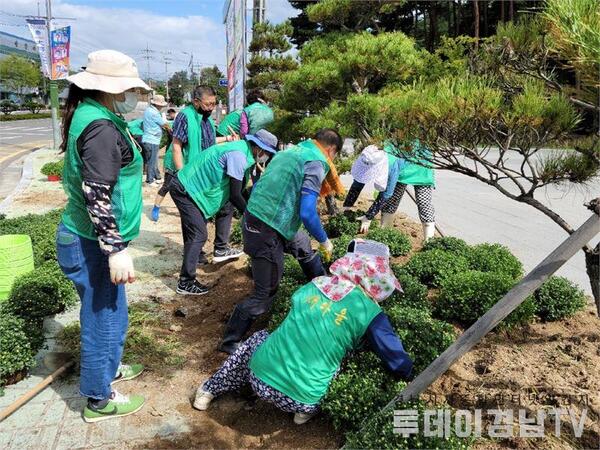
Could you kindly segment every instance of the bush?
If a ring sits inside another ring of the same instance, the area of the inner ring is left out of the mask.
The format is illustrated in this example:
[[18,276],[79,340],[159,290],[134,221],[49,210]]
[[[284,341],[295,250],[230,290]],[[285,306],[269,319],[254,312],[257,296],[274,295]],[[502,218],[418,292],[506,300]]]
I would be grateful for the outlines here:
[[26,234],[30,236],[32,241],[34,257],[34,263],[36,267],[49,260],[56,260],[56,230],[62,214],[62,209],[57,209],[42,215],[30,214],[16,218],[0,220],[0,234]]
[[46,106],[44,104],[29,100],[23,104],[24,108],[29,110],[32,114],[36,114]]
[[463,256],[439,249],[435,249],[430,251],[420,252],[414,255],[404,267],[410,273],[419,279],[424,285],[437,287],[447,277],[457,273],[463,272],[468,270],[469,266],[468,260]]
[[241,223],[242,222],[238,221],[233,224],[230,237],[230,243],[235,244],[233,245],[238,245],[242,244],[243,240],[242,233]]
[[406,255],[411,251],[412,247],[411,241],[407,235],[394,228],[389,228],[376,228],[371,230],[367,233],[366,238],[372,240],[385,244],[389,247],[391,256],[396,257]]
[[284,259],[283,277],[294,280],[300,284],[304,284],[307,280],[305,275],[299,263],[295,258],[290,255],[286,255]]
[[4,115],[0,116],[0,122],[7,121],[30,120],[34,119],[38,119],[51,118],[51,113],[41,113],[35,114],[25,113],[27,114],[9,115]]
[[18,110],[17,105],[13,102],[9,100],[4,100],[0,101],[0,110],[4,115],[8,115],[12,112]]
[[534,300],[536,308],[536,313],[543,321],[554,321],[574,315],[577,312],[585,308],[587,302],[583,291],[578,288],[574,283],[563,277],[552,276],[534,293]]
[[360,224],[356,220],[356,213],[349,211],[343,214],[339,214],[331,217],[324,228],[329,238],[331,239],[340,237],[344,235],[349,235],[354,236],[358,234],[360,229]]
[[463,240],[455,237],[440,237],[429,239],[424,245],[421,251],[430,251],[436,249],[443,250],[458,254],[467,257],[470,249],[469,245]]
[[[456,436],[454,425],[450,429],[451,436],[446,437],[426,437],[423,433],[423,424],[425,409],[446,409],[447,405],[426,405],[423,401],[395,405],[384,413],[378,412],[372,415],[361,430],[348,433],[345,447],[351,449],[418,449],[467,450],[470,446],[473,438],[460,438]],[[394,432],[394,410],[406,409],[417,410],[419,415],[419,433],[406,437]]]
[[294,292],[303,285],[295,279],[290,277],[284,277],[281,281],[271,307],[271,317],[269,321],[268,328],[269,332],[271,332],[277,328],[285,318],[291,308],[291,298]]
[[[435,315],[447,320],[455,320],[465,326],[471,325],[505,295],[516,283],[514,279],[507,274],[492,272],[468,271],[456,274],[444,280],[441,286],[441,292],[434,309]],[[503,325],[510,325],[523,324],[531,321],[535,312],[534,300],[530,298],[525,301],[503,321]]]
[[396,332],[402,341],[405,349],[413,360],[414,366],[413,372],[416,376],[435,359],[450,345],[454,342],[456,334],[451,324],[432,318],[429,312],[430,311],[398,305],[389,309],[387,313]]
[[59,313],[77,302],[78,297],[73,285],[64,275],[56,262],[48,261],[33,272],[16,277],[5,307],[12,313],[21,317],[26,320],[41,320],[46,316]]
[[426,286],[421,283],[418,279],[409,273],[399,265],[393,263],[392,269],[396,277],[400,283],[403,290],[403,294],[397,291],[381,305],[387,310],[396,305],[407,306],[424,309],[430,309],[431,305],[427,298],[428,291]]
[[9,377],[22,371],[30,369],[34,364],[34,354],[25,331],[26,324],[22,319],[9,313],[7,310],[0,310],[0,386],[7,382]]
[[332,255],[332,262],[342,257],[347,253],[350,242],[354,239],[354,235],[344,235],[332,240],[332,242],[334,247]]
[[474,245],[471,249],[468,256],[470,268],[477,271],[484,272],[496,272],[505,274],[515,279],[522,277],[523,273],[523,267],[520,261],[512,254],[508,248],[500,244],[485,244]]
[[393,376],[385,370],[377,356],[371,352],[362,352],[348,358],[339,374],[332,380],[327,393],[321,404],[322,409],[331,419],[335,429],[342,430],[355,430],[359,428],[364,419],[383,406],[393,398],[395,394],[403,389],[406,383],[394,380]]
[[40,171],[43,175],[49,176],[54,175],[62,177],[63,173],[64,164],[64,160],[62,159],[55,162],[50,162],[43,165]]

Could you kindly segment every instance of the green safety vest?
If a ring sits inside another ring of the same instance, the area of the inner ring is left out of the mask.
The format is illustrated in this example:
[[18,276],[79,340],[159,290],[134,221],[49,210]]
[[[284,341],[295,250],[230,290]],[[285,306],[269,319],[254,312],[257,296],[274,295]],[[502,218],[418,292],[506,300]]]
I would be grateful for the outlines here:
[[246,177],[255,163],[250,146],[246,141],[242,140],[211,146],[199,154],[197,158],[185,165],[176,175],[188,194],[199,208],[206,219],[213,217],[228,202],[230,195],[230,178],[219,163],[221,156],[234,151],[243,153],[246,158]]
[[[435,186],[434,172],[426,158],[429,158],[430,153],[427,149],[421,146],[418,140],[414,140],[413,145],[415,148],[415,154],[421,157],[418,164],[405,159],[405,165],[401,171],[397,182],[408,185]],[[389,143],[384,143],[384,150],[389,153],[396,153],[395,147]]]
[[252,194],[248,203],[247,208],[250,213],[277,231],[287,240],[291,240],[301,227],[300,211],[301,190],[304,177],[304,167],[307,162],[316,161],[322,162],[326,175],[330,169],[326,158],[312,140],[308,140],[288,149],[279,152],[273,157],[266,170],[252,189]]
[[77,140],[91,122],[104,119],[110,120],[122,134],[133,150],[133,161],[121,169],[116,184],[113,189],[111,201],[119,232],[125,241],[130,241],[138,236],[140,226],[142,210],[142,181],[143,159],[137,146],[127,133],[127,123],[105,107],[93,100],[86,98],[75,110],[69,130],[63,175],[63,185],[68,198],[68,202],[62,217],[63,224],[73,232],[88,239],[97,240],[97,236],[87,210],[82,190],[82,177],[81,173],[82,163],[77,146]]
[[257,378],[293,399],[304,404],[317,404],[326,393],[330,382],[347,352],[357,347],[372,320],[381,312],[381,308],[357,286],[339,302],[330,301],[312,282],[302,287],[294,293],[291,300],[292,308],[283,322],[255,352],[249,363],[249,367]]
[[[202,152],[202,129],[201,125],[202,117],[196,110],[193,105],[189,105],[179,112],[187,117],[187,126],[188,142],[184,145],[182,149],[184,164],[185,165],[199,154]],[[173,172],[177,171],[174,165],[172,153],[172,142],[166,150],[163,162],[164,169]],[[214,133],[216,132],[215,126],[212,117],[208,118]]]
[[[258,130],[266,128],[274,119],[274,111],[267,105],[260,102],[256,102],[243,109],[247,116],[249,127],[249,134],[255,134]],[[240,131],[241,110],[236,110],[226,115],[221,122],[217,130],[218,135],[223,136],[231,134],[229,127],[237,133]]]
[[143,122],[143,119],[134,119],[136,120],[128,121],[127,125],[130,131],[133,136],[142,136],[143,134],[143,130],[142,126]]

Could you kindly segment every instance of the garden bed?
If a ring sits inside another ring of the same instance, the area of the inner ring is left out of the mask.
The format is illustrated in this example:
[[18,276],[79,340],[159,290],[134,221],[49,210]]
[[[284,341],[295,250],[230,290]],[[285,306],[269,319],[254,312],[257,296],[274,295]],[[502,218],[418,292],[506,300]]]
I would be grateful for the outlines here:
[[[140,237],[131,246],[137,277],[136,283],[127,286],[129,302],[151,304],[160,311],[161,320],[152,322],[146,331],[176,343],[168,349],[180,364],[167,365],[162,371],[152,367],[145,375],[127,384],[125,392],[146,394],[148,401],[142,412],[123,419],[124,423],[140,430],[152,423],[159,423],[167,417],[180,417],[186,425],[176,437],[162,438],[157,436],[152,440],[124,442],[119,447],[169,448],[336,448],[344,443],[343,430],[335,431],[330,419],[324,414],[303,426],[295,426],[289,415],[261,402],[255,404],[243,395],[229,395],[218,399],[205,414],[192,409],[191,402],[196,387],[222,364],[226,356],[215,351],[229,314],[235,304],[252,290],[252,282],[247,273],[247,264],[244,259],[225,265],[210,265],[199,271],[200,279],[214,287],[209,295],[198,299],[179,296],[174,292],[182,255],[182,242],[177,211],[170,198],[166,198],[159,223],[151,222],[148,217],[156,189],[144,187],[144,212]],[[597,319],[590,306],[574,316],[557,322],[535,322],[491,333],[427,391],[425,398],[435,395],[435,404],[446,402],[456,409],[471,409],[477,406],[492,407],[499,403],[492,399],[498,394],[541,392],[560,394],[588,394],[590,402],[584,436],[580,440],[569,436],[543,442],[520,439],[482,440],[475,443],[474,448],[555,448],[592,447],[598,443],[600,406],[597,381],[600,377],[600,332]],[[56,183],[47,183],[39,173],[41,164],[57,157],[49,152],[41,152],[34,162],[36,179],[24,194],[11,207],[12,215],[32,211],[41,212],[64,205],[64,197]],[[393,258],[396,265],[403,266],[420,247],[421,226],[399,213],[395,226],[407,236],[411,249],[410,253]],[[258,320],[253,329],[274,326],[275,315]],[[430,302],[440,294],[436,286],[428,291],[425,301]],[[451,328],[459,332],[465,327],[455,319],[449,319],[452,324]],[[419,265],[413,262],[412,273],[425,277]],[[181,308],[188,310],[185,318],[175,316],[175,311]],[[206,251],[210,252],[214,229],[212,225]],[[419,292],[418,284],[413,284],[410,292]],[[401,277],[408,278],[403,269],[398,269]],[[509,261],[506,265],[508,271],[514,270]],[[486,268],[480,259],[478,269]],[[274,314],[285,312],[275,307]],[[476,403],[481,398],[488,399],[483,403]],[[418,320],[418,312],[410,320]],[[401,315],[397,320],[409,320]]]

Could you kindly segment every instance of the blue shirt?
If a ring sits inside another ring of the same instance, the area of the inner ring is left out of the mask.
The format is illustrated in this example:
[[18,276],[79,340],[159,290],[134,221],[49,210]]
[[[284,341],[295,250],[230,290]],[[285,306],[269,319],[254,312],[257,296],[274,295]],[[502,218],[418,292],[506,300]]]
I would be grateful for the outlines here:
[[[187,117],[183,114],[178,114],[173,125],[173,137],[179,140],[182,144],[186,144],[188,141],[188,130]],[[208,148],[216,143],[216,137],[212,127],[208,118],[201,120],[200,122],[202,135],[201,150]]]
[[240,151],[232,151],[222,155],[219,159],[219,164],[224,170],[226,174],[230,177],[243,182],[246,170],[247,160],[245,154]]
[[158,109],[152,105],[149,105],[144,112],[143,121],[143,133],[142,142],[150,144],[159,145],[162,137],[162,126],[166,124],[166,119],[164,119]]

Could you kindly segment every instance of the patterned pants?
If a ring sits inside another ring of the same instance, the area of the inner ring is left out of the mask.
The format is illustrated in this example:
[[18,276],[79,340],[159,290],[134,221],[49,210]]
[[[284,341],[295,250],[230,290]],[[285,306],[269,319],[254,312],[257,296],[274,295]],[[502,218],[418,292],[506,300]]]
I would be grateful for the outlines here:
[[[371,220],[375,217],[380,210],[384,213],[393,214],[397,211],[398,207],[406,189],[407,184],[397,183],[392,196],[387,200],[383,198],[383,193],[380,193],[377,198],[366,213],[366,217]],[[433,190],[431,186],[414,186],[416,201],[420,219],[422,223],[426,223],[435,222],[435,210],[432,203],[432,192]]]
[[273,404],[283,412],[313,414],[319,410],[319,404],[304,404],[296,401],[258,379],[249,369],[249,362],[256,349],[268,338],[269,334],[266,330],[261,330],[252,335],[231,355],[227,359],[218,371],[213,374],[203,385],[203,389],[216,396],[229,392],[238,391],[245,385],[249,383],[258,397]]

